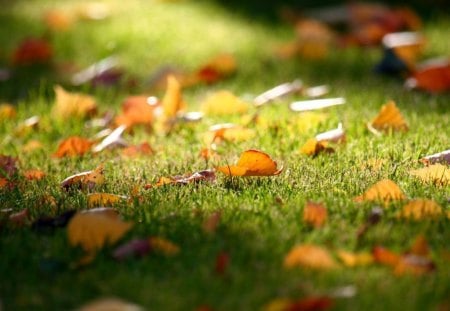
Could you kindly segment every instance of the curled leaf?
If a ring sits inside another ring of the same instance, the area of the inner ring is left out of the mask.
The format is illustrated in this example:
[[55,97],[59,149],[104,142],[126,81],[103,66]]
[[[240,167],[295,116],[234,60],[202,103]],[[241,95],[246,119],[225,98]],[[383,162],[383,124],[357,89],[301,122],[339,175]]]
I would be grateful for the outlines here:
[[386,104],[382,106],[380,112],[369,124],[369,129],[372,128],[378,131],[386,131],[390,130],[399,131],[408,131],[408,126],[406,122],[401,114],[394,101],[391,100]]
[[181,86],[177,79],[171,74],[167,79],[167,87],[166,92],[162,101],[162,107],[164,116],[168,119],[176,117],[177,113],[186,109],[186,103],[184,102],[182,97]]
[[94,188],[97,185],[103,184],[104,180],[104,172],[103,165],[99,165],[96,169],[76,174],[68,177],[61,182],[61,187],[68,191],[71,188],[82,188],[86,187],[90,189]]
[[346,102],[344,98],[326,98],[324,99],[318,99],[310,100],[298,101],[291,103],[289,107],[293,111],[298,112],[302,112],[306,111],[323,109],[334,106],[346,104],[344,103]]
[[420,161],[426,164],[430,164],[439,163],[450,165],[450,149],[441,152],[423,157]]
[[152,248],[148,239],[134,239],[119,246],[114,250],[112,255],[115,259],[120,261],[130,257],[142,257],[146,255],[152,251]]
[[[215,172],[211,170],[205,170],[197,172],[183,176],[165,177],[160,177],[156,184],[152,186],[158,187],[170,184],[187,185],[187,184],[201,182],[201,181],[214,182],[216,178]],[[151,188],[152,185],[146,185],[145,188]]]
[[311,156],[315,156],[322,152],[326,153],[330,153],[334,152],[334,148],[328,147],[328,145],[327,141],[319,141],[315,138],[310,138],[312,139],[308,139],[306,143],[300,148],[300,153]]
[[217,167],[216,169],[221,172],[229,176],[273,176],[278,175],[282,172],[283,168],[277,168],[277,163],[267,154],[261,151],[257,150],[250,149],[242,153],[236,165],[226,166]]

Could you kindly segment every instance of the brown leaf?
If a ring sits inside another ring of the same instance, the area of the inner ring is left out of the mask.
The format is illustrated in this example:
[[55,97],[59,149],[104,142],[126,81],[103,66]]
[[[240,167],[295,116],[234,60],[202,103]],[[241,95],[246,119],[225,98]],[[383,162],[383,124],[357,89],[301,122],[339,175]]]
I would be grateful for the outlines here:
[[406,122],[401,114],[394,101],[391,100],[387,103],[381,107],[380,113],[369,123],[369,126],[377,131],[387,131],[391,130],[398,131],[408,131],[408,126]]
[[[126,125],[120,125],[112,131],[110,133],[108,129],[107,135],[101,142],[93,147],[92,150],[95,153],[101,152],[107,149],[111,149],[116,148],[125,147],[129,144],[122,138],[122,135],[126,129]],[[101,133],[104,131],[100,132]]]
[[9,223],[14,226],[17,227],[22,227],[26,225],[29,221],[30,219],[29,210],[26,208],[18,212],[10,214],[9,217]]
[[217,211],[213,213],[206,218],[203,223],[202,226],[203,231],[209,234],[211,234],[215,232],[220,222],[221,218],[221,212],[219,211]]
[[424,199],[415,199],[404,206],[402,210],[398,215],[403,218],[415,220],[419,220],[427,218],[436,218],[442,214],[442,208],[439,204],[432,200]]
[[167,79],[167,87],[166,92],[162,101],[163,114],[166,120],[176,117],[177,113],[186,109],[186,103],[184,102],[182,97],[181,86],[177,79],[171,75]]
[[91,96],[79,93],[72,93],[65,90],[57,84],[54,88],[56,95],[55,103],[53,109],[53,115],[59,118],[66,119],[73,117],[83,118],[84,117],[91,116],[96,113],[97,109],[97,105],[95,99]]
[[0,177],[8,178],[12,178],[15,174],[16,175],[18,170],[16,165],[17,163],[17,158],[14,158],[10,156],[0,155]]
[[68,177],[61,182],[61,187],[68,191],[71,188],[82,188],[86,187],[90,189],[94,188],[97,185],[103,184],[104,180],[104,172],[103,165],[99,165],[96,169],[76,174]]
[[323,247],[310,244],[301,244],[292,248],[289,252],[284,259],[284,267],[289,268],[295,267],[297,266],[314,269],[325,270],[333,269],[339,267],[327,249],[323,248]]
[[439,163],[450,165],[450,149],[442,152],[426,156],[419,160],[422,162],[426,164],[430,164]]
[[237,66],[235,58],[229,54],[220,54],[215,57],[199,68],[194,75],[193,80],[202,82],[207,83],[214,83],[235,73]]
[[387,205],[392,201],[402,200],[406,199],[406,197],[400,188],[392,181],[388,179],[384,179],[376,183],[360,196],[359,196],[354,199],[356,202],[371,201],[376,201],[381,202]]
[[230,261],[230,256],[227,252],[223,251],[221,251],[216,257],[215,263],[215,267],[214,269],[216,273],[220,276],[223,276],[225,273],[229,265]]
[[165,177],[160,177],[156,184],[153,185],[149,184],[144,187],[147,189],[154,187],[152,186],[157,187],[171,184],[186,185],[191,183],[195,183],[203,181],[214,182],[216,178],[215,172],[211,170],[205,170],[197,172],[183,176]]
[[179,246],[166,239],[159,237],[150,237],[149,242],[151,247],[155,252],[159,252],[167,256],[172,256],[177,255],[180,251],[180,250]]
[[27,38],[20,43],[13,53],[12,59],[13,65],[25,65],[42,64],[49,63],[53,56],[53,51],[52,47],[49,42],[43,39],[35,38]]
[[286,311],[322,311],[331,309],[333,306],[334,302],[331,297],[324,296],[321,296],[317,297],[309,297],[298,300],[290,303],[286,309]]
[[442,164],[435,164],[427,167],[410,171],[409,174],[418,178],[422,181],[426,183],[430,183],[439,186],[446,186],[450,181],[450,169]]
[[397,266],[401,259],[400,255],[396,254],[385,248],[380,246],[373,247],[372,254],[375,261],[376,262],[385,265],[393,267]]
[[32,169],[24,172],[24,177],[29,180],[39,180],[43,179],[46,175],[46,173],[38,169]]
[[330,28],[324,23],[316,20],[310,19],[304,19],[299,21],[296,25],[298,52],[301,56],[307,59],[313,60],[322,59],[328,56],[334,37],[334,35]]
[[328,213],[326,208],[322,203],[307,202],[303,211],[303,221],[310,225],[311,225],[317,228],[322,227],[326,221],[328,216]]
[[225,166],[217,167],[216,169],[221,172],[229,176],[273,176],[278,175],[282,172],[283,168],[277,168],[277,163],[271,159],[269,155],[261,151],[257,150],[250,149],[242,153],[236,165],[229,166]]
[[87,139],[77,136],[71,136],[60,143],[57,150],[52,156],[58,158],[68,157],[81,156],[89,152],[93,144],[93,142]]

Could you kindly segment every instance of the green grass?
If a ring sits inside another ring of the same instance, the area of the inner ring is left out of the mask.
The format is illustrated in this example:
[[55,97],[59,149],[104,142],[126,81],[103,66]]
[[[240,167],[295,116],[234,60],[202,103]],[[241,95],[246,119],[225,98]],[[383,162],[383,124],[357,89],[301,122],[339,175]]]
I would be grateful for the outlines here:
[[[421,167],[417,160],[422,156],[448,149],[450,142],[449,95],[431,95],[403,90],[401,81],[376,75],[371,71],[381,54],[377,49],[357,49],[337,50],[328,59],[316,62],[301,60],[277,61],[271,56],[270,46],[293,38],[292,29],[287,25],[254,21],[207,1],[156,2],[130,0],[125,3],[113,0],[113,16],[102,22],[82,22],[68,32],[52,34],[57,62],[68,61],[84,66],[111,54],[118,55],[129,74],[144,79],[163,63],[192,70],[211,56],[223,52],[233,53],[240,64],[236,75],[215,85],[185,89],[184,94],[190,110],[196,110],[202,99],[213,90],[227,89],[247,99],[277,84],[299,78],[309,85],[328,84],[331,90],[330,96],[344,96],[348,104],[327,111],[327,121],[302,132],[296,118],[288,109],[289,98],[262,110],[260,115],[274,125],[268,129],[259,129],[253,141],[219,144],[220,160],[207,166],[233,162],[243,150],[254,148],[265,151],[286,167],[281,176],[261,178],[229,178],[219,175],[216,183],[142,190],[143,201],[119,205],[118,209],[125,218],[137,224],[123,240],[153,236],[165,237],[180,246],[181,253],[173,258],[152,254],[143,258],[116,262],[110,256],[111,248],[104,249],[92,264],[81,269],[71,267],[82,254],[68,245],[66,228],[50,233],[37,233],[28,228],[2,229],[0,239],[0,299],[5,310],[63,310],[75,308],[92,299],[105,296],[116,296],[141,305],[150,310],[192,310],[201,305],[209,305],[215,310],[258,310],[275,298],[299,298],[315,295],[325,295],[342,286],[354,285],[358,291],[354,297],[336,299],[334,308],[346,310],[429,310],[450,302],[450,264],[442,254],[450,251],[449,220],[411,222],[395,218],[401,204],[395,204],[385,210],[381,222],[369,231],[362,241],[357,241],[356,232],[374,205],[370,203],[356,204],[352,199],[380,179],[390,178],[400,186],[409,198],[431,198],[449,211],[449,188],[423,184],[408,174],[409,169]],[[58,185],[68,175],[91,169],[104,161],[106,169],[106,182],[98,191],[127,195],[134,186],[154,182],[161,176],[177,175],[204,169],[206,164],[197,156],[202,146],[201,136],[210,125],[220,122],[240,122],[239,117],[207,118],[198,124],[179,128],[168,136],[152,135],[140,128],[126,138],[135,143],[149,141],[156,152],[154,156],[126,159],[114,152],[80,158],[56,160],[50,157],[61,140],[72,135],[93,136],[96,130],[86,129],[80,120],[58,121],[49,116],[53,100],[51,78],[32,89],[29,96],[22,96],[20,80],[0,87],[0,97],[17,97],[18,117],[0,124],[0,153],[20,157],[20,172],[37,167],[49,174],[42,182],[19,181],[22,187],[0,193],[1,208],[29,209],[33,218],[70,209],[86,209],[86,193],[66,194]],[[398,252],[405,251],[420,232],[427,237],[437,269],[435,273],[419,277],[394,275],[391,269],[377,265],[355,268],[342,268],[330,272],[301,269],[285,270],[282,265],[285,254],[297,243],[316,243],[332,250],[369,251],[378,244]],[[12,50],[24,37],[43,33],[40,17],[44,9],[54,6],[70,8],[76,1],[19,1],[4,10],[0,15],[10,27],[0,27],[1,55],[5,64]],[[364,126],[388,99],[394,99],[410,125],[410,132],[374,137]],[[336,153],[310,158],[299,154],[298,149],[309,137],[335,127],[340,120],[347,130],[347,144],[337,147]],[[426,56],[448,55],[449,20],[439,16],[426,23],[424,31],[428,39]],[[132,93],[146,93],[139,85],[134,89],[83,89],[97,97],[101,110],[119,110],[122,99]],[[310,229],[301,220],[304,203],[310,200],[326,203],[330,218],[322,229]],[[35,114],[42,116],[40,129],[21,137],[12,134],[19,122]],[[223,213],[215,235],[205,234],[201,228],[204,218],[217,209]],[[230,264],[224,276],[214,274],[215,258],[221,250],[230,254]],[[360,167],[370,158],[386,159],[387,163],[378,173]],[[40,140],[46,148],[30,154],[22,152],[23,146],[32,139]],[[56,211],[46,204],[36,204],[46,193],[54,196],[59,204]]]

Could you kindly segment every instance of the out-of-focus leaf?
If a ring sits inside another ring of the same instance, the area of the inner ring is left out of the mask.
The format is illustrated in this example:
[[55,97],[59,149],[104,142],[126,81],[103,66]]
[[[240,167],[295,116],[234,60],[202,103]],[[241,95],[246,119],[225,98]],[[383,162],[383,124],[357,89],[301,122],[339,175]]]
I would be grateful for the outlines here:
[[9,216],[9,224],[10,224],[16,227],[22,227],[26,225],[27,225],[30,220],[30,217],[29,210],[27,208],[15,213],[11,213]]
[[307,202],[304,208],[303,213],[303,220],[304,222],[317,228],[322,227],[326,221],[328,217],[328,213],[326,208],[322,203]]
[[433,184],[439,186],[446,186],[450,181],[450,170],[448,167],[441,164],[434,164],[427,167],[410,171],[409,174],[418,178],[423,182]]
[[336,142],[336,143],[340,142],[344,142],[346,138],[344,129],[343,128],[342,123],[339,123],[337,128],[335,129],[330,130],[316,135],[315,138],[318,142]]
[[426,156],[419,160],[422,162],[426,164],[430,164],[439,163],[450,165],[450,149],[448,150],[442,151],[442,152]]
[[97,206],[109,206],[121,201],[124,200],[129,199],[125,196],[118,195],[106,193],[90,193],[92,194],[88,194],[87,199],[88,207],[91,208]]
[[368,125],[370,130],[375,128],[375,131],[387,131],[391,130],[398,131],[408,131],[408,126],[402,115],[396,105],[394,101],[391,100],[386,104],[382,106],[380,112]]
[[214,83],[235,73],[237,68],[237,64],[235,58],[230,54],[220,54],[210,60],[205,64],[198,69],[193,76],[192,80],[207,83]]
[[165,177],[160,177],[156,184],[152,185],[146,185],[145,188],[147,189],[149,188],[162,186],[172,184],[182,185],[186,185],[192,183],[197,183],[203,181],[214,182],[216,178],[215,172],[211,170],[205,170],[199,171],[194,173],[183,176]]
[[393,267],[394,267],[398,264],[401,259],[400,255],[397,254],[385,248],[380,246],[373,247],[372,254],[375,261],[375,262]]
[[298,54],[304,58],[314,60],[318,59],[322,59],[328,56],[332,44],[334,40],[334,35],[330,28],[325,24],[319,21],[310,19],[305,19],[298,22],[295,27],[297,38]]
[[355,200],[356,202],[371,201],[376,201],[384,203],[386,205],[393,201],[401,200],[405,200],[406,197],[400,188],[393,181],[388,179],[384,179],[376,183],[360,196],[356,197]]
[[53,51],[52,47],[49,42],[43,39],[35,38],[27,38],[21,42],[14,52],[13,51],[12,61],[14,65],[25,65],[42,64],[46,64],[50,62],[53,56]]
[[379,172],[382,168],[385,164],[386,166],[387,161],[384,159],[370,158],[372,159],[368,159],[366,162],[362,164],[361,168],[369,170],[373,172]]
[[26,153],[30,153],[40,149],[43,149],[44,145],[38,140],[30,140],[23,146],[22,151]]
[[122,154],[125,156],[130,157],[134,157],[142,155],[143,156],[147,155],[151,155],[155,152],[154,151],[148,142],[145,142],[138,145],[134,145],[126,147],[122,150]]
[[93,142],[87,139],[77,136],[71,136],[60,143],[57,150],[52,156],[57,158],[81,156],[89,152],[93,144]]
[[315,156],[322,152],[329,153],[330,153],[334,152],[334,148],[328,147],[328,142],[326,141],[319,141],[315,138],[310,138],[312,139],[308,139],[306,143],[300,148],[300,153],[311,156]]
[[344,265],[348,267],[363,266],[369,265],[370,264],[374,261],[373,256],[371,253],[366,252],[354,253],[342,250],[338,250],[337,255]]
[[72,16],[66,12],[62,10],[55,9],[51,9],[44,12],[43,17],[44,22],[48,29],[49,29],[55,32],[66,31],[70,29],[73,26],[74,20]]
[[305,298],[295,301],[291,302],[286,310],[291,311],[323,311],[331,309],[333,306],[334,302],[332,298],[325,296],[319,296],[317,297],[309,297]]
[[30,134],[33,130],[37,130],[40,122],[40,117],[38,116],[33,116],[28,118],[19,124],[14,130],[14,135],[20,137],[26,136],[26,135]]
[[440,93],[445,92],[450,90],[450,60],[441,58],[442,59],[433,59],[426,62],[418,66],[416,71],[412,75],[411,77],[406,80],[405,85],[408,88],[418,89],[426,91],[432,93]]
[[229,123],[222,124],[217,124],[210,127],[208,132],[205,134],[203,139],[206,144],[216,143],[222,141],[228,141],[235,142],[246,141],[252,139],[256,134],[255,130],[246,128],[245,127]]
[[164,255],[169,256],[173,256],[177,255],[180,251],[180,250],[179,246],[168,240],[164,238],[158,237],[151,237],[150,239],[149,237],[149,242],[152,249],[153,250],[157,253],[161,253]]
[[221,218],[221,212],[219,211],[217,211],[213,213],[206,218],[203,223],[202,226],[203,231],[209,234],[211,234],[215,232],[220,222]]
[[98,20],[102,20],[110,16],[111,12],[110,7],[107,3],[99,2],[85,2],[81,4],[80,4],[77,9],[76,11],[77,15],[80,19],[97,21]]
[[145,309],[138,305],[125,301],[121,299],[112,297],[113,298],[103,298],[91,301],[76,309],[76,311],[144,311]]
[[59,118],[66,119],[73,117],[77,117],[81,118],[91,116],[96,113],[97,109],[97,105],[95,100],[92,96],[79,93],[72,93],[65,90],[57,84],[54,88],[56,95],[55,103],[52,112],[54,116]]
[[29,180],[40,180],[44,178],[47,174],[44,172],[38,169],[32,169],[28,170],[23,173],[25,178]]
[[122,236],[132,228],[133,224],[130,222],[125,222],[121,220],[118,214],[113,212],[109,209],[92,209],[90,210],[82,211],[75,214],[69,222],[67,230],[69,241],[72,246],[81,246],[86,253],[93,255],[105,245],[116,243]]
[[73,85],[80,85],[89,82],[91,82],[93,86],[97,86],[101,85],[106,86],[116,85],[120,80],[123,75],[123,71],[119,69],[118,65],[119,65],[118,59],[114,56],[110,56],[95,63],[83,70],[76,73],[72,76],[71,81]]
[[107,149],[112,149],[118,147],[125,147],[128,145],[126,141],[122,138],[122,135],[126,129],[126,125],[121,125],[108,134],[99,144],[95,145],[92,149],[93,152],[96,153],[103,151]]
[[245,102],[240,99],[230,92],[225,90],[223,90],[212,94],[201,104],[203,112],[208,115],[218,115],[241,114],[247,112],[249,105]]
[[328,250],[320,246],[309,244],[301,244],[292,248],[289,252],[284,259],[284,266],[287,268],[297,267],[301,267],[322,270],[327,270],[337,268],[338,266]]
[[122,260],[126,259],[130,257],[142,257],[146,255],[152,251],[152,249],[149,239],[134,239],[127,242],[117,247],[113,252],[112,256],[117,260]]
[[292,82],[284,83],[270,89],[255,97],[254,102],[257,107],[264,105],[272,101],[292,93],[296,93],[302,91],[304,87],[301,80],[295,80]]
[[41,217],[34,221],[32,225],[32,229],[39,231],[40,230],[52,229],[65,227],[69,222],[72,217],[74,216],[77,211],[75,210],[69,210],[55,217]]
[[156,97],[138,96],[132,96],[127,98],[126,98],[122,105],[122,114],[117,116],[115,120],[116,125],[121,126],[131,127],[135,125],[145,125],[149,126],[153,121],[156,107],[158,107],[159,103],[158,99]]
[[223,251],[221,251],[216,257],[215,263],[215,267],[214,269],[216,274],[220,275],[218,276],[222,276],[225,274],[230,262],[230,256],[227,252]]
[[323,109],[339,105],[342,105],[346,103],[346,100],[343,98],[327,98],[323,99],[318,99],[308,100],[298,101],[291,103],[289,107],[292,111],[299,112],[300,112]]
[[11,119],[15,118],[17,114],[16,108],[12,105],[7,103],[1,103],[0,106],[0,120],[4,120]]
[[162,101],[163,116],[168,119],[175,118],[178,112],[180,112],[186,109],[186,104],[182,97],[181,86],[177,79],[171,75],[167,79],[167,87],[166,92]]
[[76,174],[68,177],[61,182],[61,187],[66,190],[73,188],[84,188],[93,189],[96,185],[100,185],[104,183],[104,172],[103,165],[99,165],[96,169]]
[[442,215],[442,208],[439,204],[432,200],[426,199],[416,199],[411,201],[404,206],[402,210],[399,214],[400,217],[408,219],[417,220],[425,219],[430,218],[436,218]]
[[250,149],[242,153],[236,165],[230,165],[217,167],[216,169],[221,172],[229,176],[273,176],[278,175],[282,172],[283,168],[278,168],[276,162],[267,154],[261,151],[257,150]]
[[15,158],[10,156],[0,155],[0,177],[11,178],[15,175],[17,174],[18,170],[16,164],[17,166],[17,158]]

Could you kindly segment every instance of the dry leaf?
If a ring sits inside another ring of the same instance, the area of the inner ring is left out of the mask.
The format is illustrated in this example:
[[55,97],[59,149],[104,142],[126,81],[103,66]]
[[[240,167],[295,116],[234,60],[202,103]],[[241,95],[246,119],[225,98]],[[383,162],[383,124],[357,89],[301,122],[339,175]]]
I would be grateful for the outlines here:
[[44,22],[49,29],[56,32],[61,31],[66,31],[73,25],[74,21],[74,20],[71,15],[64,11],[55,9],[51,9],[51,10],[46,11],[43,16],[43,18]]
[[135,304],[128,302],[118,298],[103,298],[91,301],[80,307],[74,311],[144,311],[144,308]]
[[210,115],[218,115],[241,114],[247,112],[249,105],[245,102],[240,99],[230,92],[225,90],[222,90],[210,95],[209,97],[205,99],[201,105],[201,109],[205,114]]
[[330,28],[326,24],[321,22],[317,20],[309,19],[301,20],[296,24],[297,43],[298,47],[298,52],[303,58],[314,60],[318,59],[322,59],[328,56],[329,51],[334,38],[334,35]]
[[445,58],[441,59],[433,59],[426,62],[418,66],[417,70],[413,74],[410,78],[407,79],[405,83],[406,87],[411,88],[416,88],[424,90],[431,93],[438,93],[445,92],[450,90],[450,60]]
[[148,239],[151,247],[155,252],[159,252],[167,256],[172,256],[176,255],[180,252],[180,248],[177,245],[166,239],[158,237],[152,237]]
[[235,58],[229,54],[220,54],[198,69],[191,80],[195,81],[199,81],[207,83],[214,83],[235,73],[237,66]]
[[28,118],[18,125],[14,130],[14,135],[19,137],[24,136],[30,134],[33,130],[37,130],[39,125],[40,120],[40,116],[33,116],[29,118]]
[[442,214],[442,208],[439,204],[432,200],[424,199],[417,199],[410,202],[404,206],[402,210],[399,214],[400,217],[408,219],[419,220],[427,218],[436,218]]
[[261,151],[251,149],[246,151],[242,153],[236,165],[226,166],[217,167],[216,169],[221,172],[229,176],[273,176],[278,175],[282,172],[283,168],[277,169],[277,163],[271,159],[269,155]]
[[66,119],[73,117],[83,117],[90,116],[96,113],[97,105],[95,99],[91,96],[79,93],[72,93],[65,90],[57,84],[54,88],[56,95],[55,103],[53,109],[53,115],[59,118]]
[[430,164],[439,163],[450,165],[450,149],[442,152],[426,156],[420,160],[422,162],[426,164]]
[[329,153],[330,153],[334,152],[334,148],[328,147],[327,148],[328,144],[326,141],[319,141],[318,142],[316,138],[310,138],[312,139],[308,139],[306,143],[300,148],[300,153],[311,156],[315,156],[322,152]]
[[365,266],[371,264],[374,260],[373,255],[367,252],[354,253],[345,251],[340,249],[337,253],[337,255],[344,265],[348,267],[363,266]]
[[317,228],[323,226],[327,219],[328,215],[328,213],[326,208],[322,203],[307,202],[304,208],[303,213],[303,220],[304,222]]
[[107,206],[112,205],[123,200],[129,199],[125,196],[118,195],[106,193],[91,193],[93,194],[88,194],[87,199],[88,207],[91,208],[97,206]]
[[378,182],[371,187],[367,190],[362,195],[355,198],[355,202],[370,201],[375,201],[382,202],[386,205],[390,203],[391,201],[402,200],[406,199],[406,197],[400,188],[393,181],[388,179],[385,179]]
[[213,213],[206,218],[203,223],[202,226],[203,231],[209,234],[211,234],[215,232],[220,222],[221,218],[221,212],[219,211],[217,211]]
[[423,182],[441,186],[446,186],[450,181],[450,170],[448,167],[441,164],[435,164],[427,167],[410,171],[409,174],[418,178]]
[[255,106],[259,107],[272,101],[280,98],[284,96],[302,91],[304,86],[301,80],[295,80],[292,82],[284,83],[268,90],[257,96],[254,100]]
[[89,189],[93,189],[97,185],[104,184],[104,177],[103,173],[104,173],[103,165],[99,165],[96,169],[76,174],[68,177],[61,182],[61,187],[67,190],[74,188],[82,188],[86,187]]
[[319,99],[309,100],[298,101],[291,103],[289,107],[292,111],[299,112],[303,112],[307,111],[323,109],[334,106],[341,105],[345,104],[346,102],[344,98],[327,98],[323,99]]
[[373,247],[372,254],[375,261],[376,262],[385,265],[393,267],[397,266],[401,259],[400,255],[397,254],[385,248],[380,246]]
[[14,226],[17,227],[22,227],[26,225],[29,222],[30,218],[29,210],[26,208],[18,212],[10,214],[9,217],[9,223]]
[[334,143],[344,142],[346,138],[345,136],[345,132],[343,128],[342,123],[339,123],[337,128],[335,129],[330,130],[316,135],[315,139],[319,142],[336,142]]
[[117,116],[115,120],[116,125],[120,126],[131,127],[135,125],[151,125],[154,119],[155,110],[159,103],[158,99],[156,97],[140,96],[132,96],[127,98],[126,98],[122,105],[122,114]]
[[255,137],[256,133],[255,130],[246,128],[241,126],[229,123],[222,124],[217,124],[210,127],[208,132],[205,134],[203,139],[206,144],[216,143],[225,140],[223,141],[237,142],[249,140]]
[[123,149],[122,152],[123,155],[128,157],[132,157],[148,155],[153,155],[154,151],[150,145],[149,143],[145,142],[138,145],[129,146]]
[[111,14],[110,10],[110,6],[106,3],[98,2],[87,2],[80,4],[77,9],[77,15],[80,19],[98,21],[96,20],[101,20],[107,18]]
[[368,124],[369,128],[373,128],[377,131],[386,131],[390,130],[399,131],[408,131],[408,126],[406,122],[401,114],[394,101],[391,100],[386,104],[382,106],[379,114]]
[[[98,144],[93,147],[92,150],[95,153],[101,152],[107,149],[112,149],[118,147],[125,147],[129,144],[122,138],[122,135],[126,129],[126,125],[122,125],[111,131],[108,128],[107,136],[103,138],[103,140]],[[104,132],[103,131],[96,135],[99,135],[100,133]]]
[[40,141],[36,140],[31,140],[25,144],[22,149],[23,152],[28,153],[33,152],[44,147],[42,143]]
[[145,186],[146,189],[162,186],[170,184],[185,185],[192,183],[197,183],[203,181],[214,182],[216,178],[215,172],[211,170],[205,170],[197,172],[183,176],[165,177],[160,177],[156,184],[153,185],[149,184]]
[[77,136],[71,136],[60,143],[57,150],[52,156],[58,158],[68,157],[81,156],[88,152],[92,148],[93,142],[87,139]]
[[316,269],[322,269],[326,270],[331,269],[339,267],[328,251],[328,250],[322,247],[310,244],[301,244],[292,248],[289,252],[284,259],[284,265],[286,268],[290,268],[298,266],[307,268]]
[[13,51],[12,61],[14,65],[25,65],[42,64],[49,63],[51,60],[53,55],[53,51],[52,47],[49,42],[43,39],[35,38],[27,38],[21,42],[14,52]]
[[170,119],[176,117],[177,113],[182,111],[186,109],[186,103],[184,102],[182,97],[181,86],[177,79],[171,75],[167,79],[167,87],[166,92],[162,101],[162,105],[163,113],[166,119]]
[[29,180],[39,180],[43,179],[46,175],[46,173],[38,169],[32,169],[24,172],[24,177]]
[[67,229],[69,242],[73,246],[81,246],[87,254],[94,254],[105,245],[110,245],[116,242],[127,232],[132,228],[133,224],[129,222],[122,221],[117,214],[108,209],[94,209],[76,213],[72,218],[68,225]]
[[130,257],[141,257],[146,255],[152,251],[152,248],[148,239],[134,239],[127,242],[117,247],[113,252],[113,257],[117,260],[123,260]]
[[0,120],[12,119],[16,117],[17,113],[16,109],[13,105],[5,103],[1,103],[0,106]]
[[14,158],[10,156],[0,155],[0,177],[11,178],[15,175],[17,174],[18,170],[16,165],[17,163],[17,158]]

